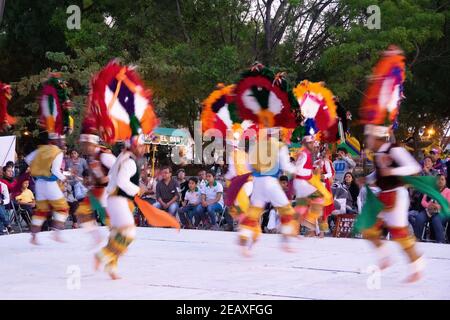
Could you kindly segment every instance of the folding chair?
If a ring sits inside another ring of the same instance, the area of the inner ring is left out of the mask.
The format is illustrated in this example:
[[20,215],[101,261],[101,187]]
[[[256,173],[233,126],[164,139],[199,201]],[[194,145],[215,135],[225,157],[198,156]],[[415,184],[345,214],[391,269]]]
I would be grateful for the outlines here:
[[450,229],[448,229],[450,222],[450,221],[446,221],[448,222],[446,223],[444,233],[447,244],[450,241],[448,231]]
[[11,201],[9,205],[9,209],[7,209],[7,211],[9,215],[9,219],[10,225],[16,225],[18,228],[21,234],[22,231],[23,233],[22,222],[23,221],[25,221],[26,224],[28,225],[27,221],[24,220],[20,213],[16,207],[13,201]]
[[423,229],[422,235],[421,237],[421,241],[428,242],[434,242],[434,240],[431,240],[431,234],[430,219],[428,219]]
[[31,217],[28,211],[29,210],[24,209],[21,205],[19,205],[17,211],[18,214],[22,221],[25,222],[25,223],[29,230],[30,228],[31,230]]
[[226,210],[228,209],[227,206],[223,206],[223,208],[221,212],[215,213],[217,214],[217,218],[219,229],[222,226],[223,222],[225,219],[224,215],[225,215]]

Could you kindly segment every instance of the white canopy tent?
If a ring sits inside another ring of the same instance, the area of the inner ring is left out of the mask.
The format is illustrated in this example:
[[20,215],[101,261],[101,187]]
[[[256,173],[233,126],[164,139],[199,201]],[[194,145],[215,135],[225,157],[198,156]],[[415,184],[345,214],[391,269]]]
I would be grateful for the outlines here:
[[1,136],[0,139],[0,165],[1,167],[5,166],[8,161],[12,161],[15,162],[16,139],[16,136]]

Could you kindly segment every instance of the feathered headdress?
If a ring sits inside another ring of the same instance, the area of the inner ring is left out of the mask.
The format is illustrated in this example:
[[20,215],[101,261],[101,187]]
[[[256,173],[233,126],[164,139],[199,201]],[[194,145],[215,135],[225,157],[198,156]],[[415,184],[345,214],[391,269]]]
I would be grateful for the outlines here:
[[97,119],[90,108],[88,107],[81,126],[81,132],[79,140],[81,142],[87,142],[99,145],[100,141],[99,127]]
[[235,97],[234,93],[235,85],[230,85],[226,86],[223,84],[218,84],[215,90],[204,101],[201,115],[202,127],[202,132],[205,132],[210,129],[216,129],[220,131],[223,137],[227,137],[227,134],[232,134],[231,139],[235,140],[241,137],[251,129],[256,130],[256,126],[252,121],[248,120],[242,121],[238,114],[237,107],[235,103]]
[[15,118],[9,115],[7,111],[8,101],[11,100],[12,95],[11,94],[11,88],[8,84],[0,82],[0,130],[1,132],[4,128],[6,129],[15,123]]
[[311,82],[307,80],[302,80],[293,91],[298,102],[301,114],[304,120],[303,126],[305,127],[304,133],[307,135],[315,135],[320,132],[321,140],[329,142],[332,142],[336,140],[336,132],[331,132],[331,130],[337,122],[337,117],[336,106],[333,93],[327,88],[323,82]]
[[275,74],[269,69],[260,63],[252,65],[251,69],[243,73],[235,88],[236,100],[240,118],[244,120],[250,120],[259,126],[259,128],[270,128],[275,127],[296,128],[296,118],[291,107],[296,100],[292,98],[289,86],[284,73]]
[[369,131],[378,136],[385,136],[389,135],[389,127],[397,119],[400,103],[403,98],[403,84],[405,80],[405,58],[402,50],[398,47],[394,45],[390,45],[378,62],[374,68],[372,74],[368,80],[368,84],[360,110],[361,123],[366,125],[366,133],[369,133]]
[[45,129],[51,139],[63,137],[67,133],[68,133],[73,129],[69,112],[72,105],[70,100],[66,82],[65,82],[60,73],[50,73],[43,87],[40,102],[40,121],[41,127]]
[[150,134],[158,124],[158,120],[154,112],[152,97],[152,92],[146,88],[143,82],[139,77],[134,67],[121,65],[117,60],[113,60],[97,74],[93,78],[91,82],[90,105],[99,125],[99,131],[103,140],[108,143],[114,143],[117,141],[125,141],[142,134]]

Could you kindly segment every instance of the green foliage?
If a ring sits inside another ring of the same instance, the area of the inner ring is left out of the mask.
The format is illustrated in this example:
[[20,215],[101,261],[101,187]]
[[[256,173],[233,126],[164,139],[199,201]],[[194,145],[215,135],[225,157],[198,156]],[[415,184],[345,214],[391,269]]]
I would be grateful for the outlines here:
[[[366,78],[378,58],[378,53],[392,43],[400,45],[407,55],[407,80],[405,91],[407,98],[402,106],[399,132],[405,136],[408,127],[417,125],[416,114],[423,115],[422,122],[442,133],[441,123],[450,119],[448,104],[450,61],[449,31],[450,5],[446,0],[368,0],[312,1],[290,0],[271,1],[251,0],[186,0],[164,1],[136,0],[56,1],[15,0],[6,2],[4,22],[0,27],[0,80],[13,84],[14,97],[9,111],[20,118],[14,130],[19,134],[26,129],[37,135],[38,129],[36,122],[40,86],[50,70],[60,70],[69,83],[74,107],[72,111],[76,126],[74,136],[78,134],[91,76],[114,57],[137,65],[144,80],[153,89],[155,106],[164,126],[193,126],[193,121],[198,119],[201,103],[219,82],[228,84],[237,80],[241,72],[258,59],[268,60],[275,72],[286,71],[292,87],[305,78],[314,81],[326,81],[327,85],[353,113],[355,118],[366,84]],[[66,7],[77,3],[82,9],[81,30],[66,29]],[[364,25],[369,15],[366,8],[371,5],[379,5],[381,14],[381,29],[371,30]],[[265,4],[272,4],[271,17],[264,17]],[[307,38],[308,29],[312,31]]]

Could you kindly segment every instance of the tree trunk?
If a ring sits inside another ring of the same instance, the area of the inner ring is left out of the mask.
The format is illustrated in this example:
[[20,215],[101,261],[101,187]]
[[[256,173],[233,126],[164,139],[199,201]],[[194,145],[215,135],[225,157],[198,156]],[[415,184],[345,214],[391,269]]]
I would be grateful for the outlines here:
[[264,47],[262,55],[262,63],[268,66],[270,66],[270,65],[272,58],[272,50],[273,32],[272,28],[271,11],[271,7],[272,1],[267,1],[265,11],[264,32],[265,30],[264,39]]
[[190,38],[188,34],[185,26],[183,17],[181,12],[181,8],[180,5],[179,0],[176,0],[177,10],[177,14],[180,21],[181,29],[182,27],[183,34],[185,38],[185,41],[189,43],[190,42]]

